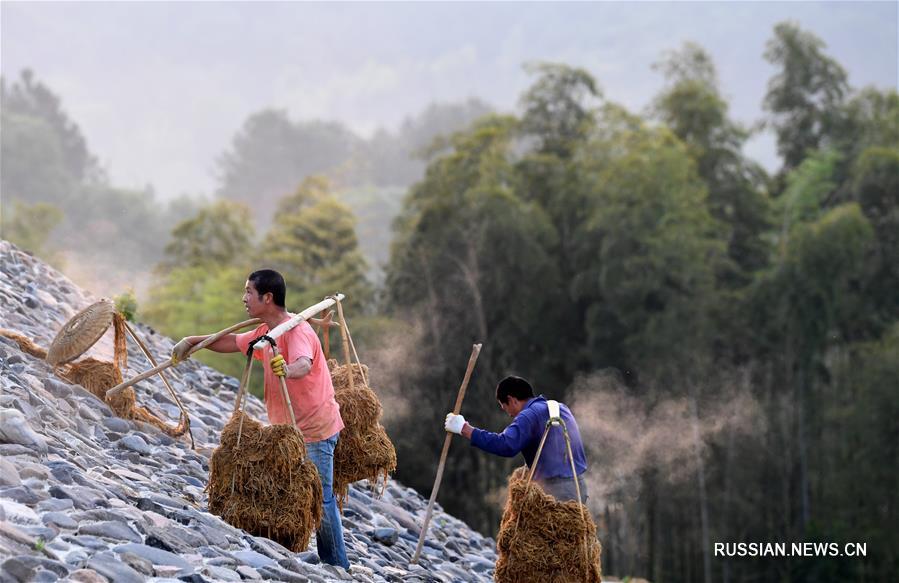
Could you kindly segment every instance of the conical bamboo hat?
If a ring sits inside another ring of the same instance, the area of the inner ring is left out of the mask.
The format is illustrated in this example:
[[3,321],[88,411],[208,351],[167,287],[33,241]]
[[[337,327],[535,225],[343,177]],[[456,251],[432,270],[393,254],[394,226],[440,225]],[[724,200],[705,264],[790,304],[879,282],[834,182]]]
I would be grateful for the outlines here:
[[46,358],[47,362],[54,366],[69,362],[80,356],[98,341],[113,322],[115,307],[112,301],[104,298],[81,311],[69,320],[59,331],[50,346]]

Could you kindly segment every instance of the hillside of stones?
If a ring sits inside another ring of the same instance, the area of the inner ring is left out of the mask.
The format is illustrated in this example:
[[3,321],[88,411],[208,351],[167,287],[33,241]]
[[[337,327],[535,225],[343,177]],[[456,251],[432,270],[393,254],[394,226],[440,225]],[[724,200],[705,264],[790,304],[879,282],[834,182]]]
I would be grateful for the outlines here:
[[[427,542],[418,565],[410,565],[428,501],[392,479],[379,499],[363,481],[353,486],[342,516],[351,568],[347,570],[321,564],[313,541],[306,552],[295,554],[273,541],[234,528],[208,512],[206,493],[210,456],[232,409],[239,382],[195,361],[183,362],[169,377],[190,415],[195,450],[187,438],[173,439],[148,424],[121,419],[87,390],[58,378],[47,363],[20,350],[16,342],[0,337],[0,582],[69,580],[87,582],[272,580],[294,582],[357,581],[464,582],[492,581],[496,544],[437,508],[432,519]],[[66,320],[98,298],[78,288],[62,274],[6,241],[0,241],[0,327],[20,332],[45,349]],[[138,401],[174,425],[179,412],[158,376],[137,386]],[[137,322],[136,329],[157,359],[166,359],[174,342]],[[136,345],[129,340],[127,379],[151,367]],[[112,360],[112,341],[105,336],[87,355]],[[249,397],[247,412],[265,422],[265,408],[257,398]]]

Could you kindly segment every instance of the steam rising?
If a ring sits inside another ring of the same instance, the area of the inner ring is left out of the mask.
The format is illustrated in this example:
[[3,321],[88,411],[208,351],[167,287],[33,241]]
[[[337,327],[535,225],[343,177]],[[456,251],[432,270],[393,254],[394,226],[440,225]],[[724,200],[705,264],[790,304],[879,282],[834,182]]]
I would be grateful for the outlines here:
[[653,469],[661,479],[669,483],[681,483],[695,478],[699,465],[708,452],[709,446],[724,435],[744,435],[763,432],[764,426],[759,405],[746,389],[747,380],[741,379],[715,387],[705,387],[701,393],[716,395],[696,403],[689,397],[654,398],[636,396],[628,390],[615,371],[606,370],[576,379],[570,405],[576,417],[588,458],[587,479],[591,506],[596,509],[637,497],[640,473]]
[[399,328],[395,328],[378,335],[377,343],[374,347],[366,349],[363,359],[369,366],[371,377],[370,381],[382,404],[384,412],[382,422],[386,425],[403,418],[410,413],[411,407],[409,399],[402,394],[401,387],[410,385],[415,379],[420,377],[424,364],[419,356],[423,328],[419,323],[413,323]]

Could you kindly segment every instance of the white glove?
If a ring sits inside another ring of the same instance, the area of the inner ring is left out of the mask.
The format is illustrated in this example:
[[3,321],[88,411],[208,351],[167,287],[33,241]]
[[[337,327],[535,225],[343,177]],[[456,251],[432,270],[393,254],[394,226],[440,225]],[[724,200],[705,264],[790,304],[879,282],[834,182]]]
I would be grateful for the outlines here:
[[193,344],[186,336],[173,347],[171,358],[174,364],[177,364],[189,358],[188,352],[193,346]]
[[466,422],[462,415],[457,415],[452,413],[448,413],[446,417],[445,426],[446,431],[457,434],[461,434],[463,428]]

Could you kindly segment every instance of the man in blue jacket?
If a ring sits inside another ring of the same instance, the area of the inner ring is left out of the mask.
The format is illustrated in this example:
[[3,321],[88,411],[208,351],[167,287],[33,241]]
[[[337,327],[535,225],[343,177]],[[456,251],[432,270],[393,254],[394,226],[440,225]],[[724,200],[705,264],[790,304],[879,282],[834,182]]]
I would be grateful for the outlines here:
[[[509,376],[499,382],[496,388],[496,398],[501,409],[514,420],[499,434],[474,427],[467,423],[462,415],[447,414],[445,425],[446,430],[463,436],[471,441],[471,445],[492,454],[509,457],[522,453],[528,466],[532,464],[549,418],[549,409],[546,398],[541,395],[535,397],[531,386],[524,378]],[[552,427],[549,432],[534,475],[534,480],[541,484],[545,491],[561,501],[578,499],[563,433],[561,427]],[[568,430],[582,502],[586,502],[587,492],[584,476],[587,466],[582,442],[577,423],[567,406],[559,404],[560,415]]]

